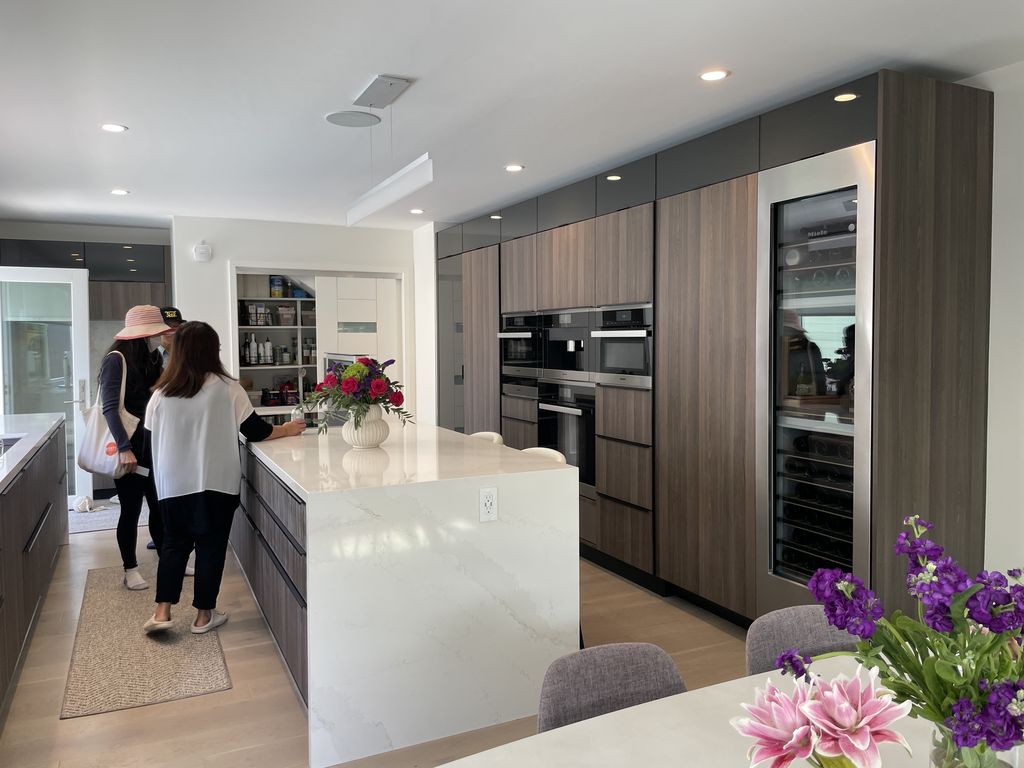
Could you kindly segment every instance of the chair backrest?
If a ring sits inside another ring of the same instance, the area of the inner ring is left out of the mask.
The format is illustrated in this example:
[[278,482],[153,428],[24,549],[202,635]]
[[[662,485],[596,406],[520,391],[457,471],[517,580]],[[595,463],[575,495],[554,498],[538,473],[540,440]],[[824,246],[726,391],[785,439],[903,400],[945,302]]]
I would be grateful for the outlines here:
[[563,464],[567,463],[565,456],[561,453],[552,449],[541,447],[532,447],[530,448],[522,449],[522,452],[542,456]]
[[499,433],[488,431],[479,431],[471,434],[470,437],[481,439],[491,442],[498,445],[505,445],[502,437]]
[[756,619],[749,628],[746,640],[746,666],[748,676],[775,670],[775,660],[781,652],[790,648],[796,648],[804,655],[812,656],[835,651],[851,651],[856,649],[857,638],[845,631],[834,628],[828,624],[822,607],[817,605],[801,605],[777,610],[766,614]]
[[624,643],[591,647],[559,658],[548,667],[542,685],[538,717],[538,733],[639,704],[684,692],[686,687],[671,657],[659,647],[644,643]]

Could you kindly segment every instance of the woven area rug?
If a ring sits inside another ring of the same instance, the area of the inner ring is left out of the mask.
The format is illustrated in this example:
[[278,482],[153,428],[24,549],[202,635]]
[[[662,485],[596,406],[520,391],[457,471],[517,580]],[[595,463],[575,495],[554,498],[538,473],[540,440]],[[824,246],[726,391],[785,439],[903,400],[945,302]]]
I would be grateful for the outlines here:
[[[104,530],[116,530],[120,514],[120,506],[108,500],[97,500],[95,504],[107,506],[107,509],[83,513],[78,512],[73,509],[69,510],[69,533],[81,533]],[[148,528],[149,514],[148,507],[144,502],[140,517],[139,528]],[[144,545],[149,539],[149,531],[139,531],[140,547]]]
[[142,564],[141,569],[150,586],[147,590],[129,591],[122,585],[123,571],[121,567],[89,570],[87,578],[60,718],[66,719],[143,706],[227,690],[232,685],[217,631],[195,636],[190,631],[190,622],[194,619],[192,578],[186,578],[180,602],[174,612],[176,624],[170,631],[146,636],[141,626],[152,613],[155,583],[155,564]]

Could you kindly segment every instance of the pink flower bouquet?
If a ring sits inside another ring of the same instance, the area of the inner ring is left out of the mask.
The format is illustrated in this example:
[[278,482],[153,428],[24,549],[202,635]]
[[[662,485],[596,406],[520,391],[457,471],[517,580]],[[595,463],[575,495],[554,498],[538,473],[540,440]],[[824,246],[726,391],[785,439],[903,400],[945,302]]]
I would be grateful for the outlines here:
[[749,716],[735,718],[730,722],[738,732],[756,740],[748,754],[752,767],[770,761],[770,768],[786,768],[795,760],[804,760],[817,768],[879,768],[882,764],[877,745],[888,742],[899,744],[910,752],[909,746],[903,736],[889,727],[910,712],[910,703],[895,704],[891,692],[876,686],[878,671],[872,668],[866,681],[862,681],[860,671],[852,678],[841,675],[831,682],[818,678],[796,680],[794,691],[788,695],[769,682],[764,690],[757,690],[755,703],[743,705]]

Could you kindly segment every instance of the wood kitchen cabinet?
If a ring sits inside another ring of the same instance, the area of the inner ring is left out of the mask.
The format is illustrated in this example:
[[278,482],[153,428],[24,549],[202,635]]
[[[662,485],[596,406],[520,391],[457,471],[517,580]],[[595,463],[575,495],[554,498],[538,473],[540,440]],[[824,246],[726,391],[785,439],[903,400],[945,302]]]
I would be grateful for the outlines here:
[[538,233],[536,244],[538,310],[566,309],[595,306],[595,219],[589,219]]
[[744,616],[754,616],[755,474],[755,405],[757,176],[749,175],[658,201],[657,274],[655,356],[655,408],[660,428],[655,436],[658,575],[662,578]]
[[594,440],[596,444],[596,460],[595,464],[596,484],[598,493],[640,507],[651,509],[653,500],[652,493],[652,448],[598,437]]
[[595,302],[597,306],[651,303],[654,295],[654,203],[646,204],[603,215],[595,219]]
[[500,353],[497,337],[499,326],[499,246],[492,246],[463,253],[463,333],[465,366],[464,383],[465,432],[469,434],[480,431],[500,431],[499,385]]
[[142,305],[165,306],[170,303],[168,287],[165,282],[130,282],[108,281],[89,281],[89,308],[90,320],[123,320],[127,311],[133,306]]
[[536,234],[502,243],[500,249],[500,313],[529,312],[537,310],[537,293]]
[[645,445],[652,445],[652,391],[644,389],[623,388],[600,385],[596,386],[595,429],[596,435]]

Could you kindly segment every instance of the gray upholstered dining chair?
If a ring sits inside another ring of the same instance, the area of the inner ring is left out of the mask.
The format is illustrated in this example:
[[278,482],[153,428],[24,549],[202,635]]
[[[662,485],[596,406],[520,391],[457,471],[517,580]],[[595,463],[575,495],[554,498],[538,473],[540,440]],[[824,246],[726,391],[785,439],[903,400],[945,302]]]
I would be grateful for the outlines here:
[[684,692],[686,687],[671,657],[658,646],[644,643],[622,643],[596,646],[560,657],[549,666],[542,684],[538,717],[538,733],[636,705]]
[[797,648],[803,655],[814,656],[829,652],[855,650],[857,639],[844,630],[836,629],[828,624],[821,605],[804,605],[785,608],[770,612],[756,619],[749,628],[746,640],[746,669],[748,676],[775,670],[775,660],[781,652],[790,648]]

